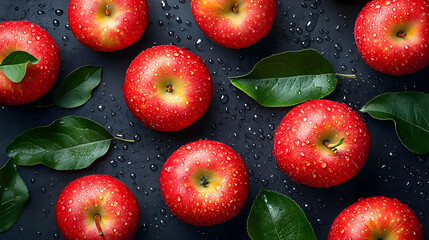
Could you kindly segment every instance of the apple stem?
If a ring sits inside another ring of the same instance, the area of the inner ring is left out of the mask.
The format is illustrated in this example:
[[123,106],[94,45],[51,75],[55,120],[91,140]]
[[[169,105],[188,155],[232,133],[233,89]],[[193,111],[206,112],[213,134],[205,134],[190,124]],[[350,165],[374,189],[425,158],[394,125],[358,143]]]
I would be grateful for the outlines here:
[[337,76],[340,76],[348,78],[356,78],[356,75],[354,74],[344,74],[336,73]]
[[405,32],[401,31],[400,30],[397,34],[398,37],[402,38],[406,36],[407,34]]
[[207,186],[208,188],[209,183],[210,183],[207,178],[203,176],[200,180],[200,185],[206,188]]
[[110,16],[110,7],[111,9],[110,5],[106,5],[105,14],[106,16]]
[[172,92],[173,90],[173,85],[171,84],[170,83],[167,87],[166,91],[168,92]]
[[345,138],[341,138],[337,143],[334,143],[332,144],[327,141],[324,141],[323,144],[328,148],[334,151],[336,151],[336,147],[340,146],[344,141]]
[[118,137],[114,137],[114,139],[115,139],[126,142],[132,143],[136,142],[133,140],[125,139]]
[[107,239],[104,236],[103,232],[100,225],[101,216],[99,214],[95,214],[94,217],[95,223],[98,231],[98,235],[102,238],[100,239]]
[[233,7],[233,9],[232,9],[234,13],[238,13],[238,3],[239,3],[237,0]]

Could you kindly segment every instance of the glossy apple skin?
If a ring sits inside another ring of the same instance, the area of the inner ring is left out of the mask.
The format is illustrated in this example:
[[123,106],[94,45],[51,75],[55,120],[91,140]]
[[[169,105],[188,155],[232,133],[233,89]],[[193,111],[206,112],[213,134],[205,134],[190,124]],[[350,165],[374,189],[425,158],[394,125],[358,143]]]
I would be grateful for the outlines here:
[[[358,49],[362,57],[369,66],[374,69],[383,73],[393,75],[402,75],[415,72],[423,68],[429,64],[429,2],[426,0],[374,0],[367,3],[358,16],[355,25],[355,38]],[[400,31],[406,33],[406,37],[400,37],[396,34]]]
[[[233,149],[222,143],[209,140],[201,140],[189,143],[181,147],[172,154],[165,163],[159,178],[162,195],[170,211],[182,221],[197,226],[208,226],[218,224],[226,221],[238,214],[245,202],[248,194],[249,186],[249,176],[245,165],[241,158]],[[201,174],[207,174],[210,184],[206,189],[200,185]]]
[[355,203],[348,207],[340,213],[334,221],[329,232],[328,240],[342,240],[346,239],[351,240],[395,239],[406,240],[423,240],[424,238],[422,226],[414,212],[408,206],[397,199],[379,196],[361,199]]
[[[150,48],[142,52],[133,60],[128,69],[123,87],[125,101],[132,114],[147,127],[155,130],[164,131],[177,131],[189,126],[201,118],[208,108],[213,94],[213,85],[209,70],[198,56],[185,49],[170,45],[163,45]],[[172,91],[168,93],[167,88],[172,85]]]
[[60,231],[65,239],[101,239],[94,221],[94,215],[98,213],[101,217],[100,225],[106,239],[115,240],[127,240],[132,239],[137,230],[140,216],[140,211],[138,203],[132,192],[123,183],[116,179],[107,175],[89,175],[75,180],[65,187],[59,196],[55,208],[55,218]]
[[[273,153],[281,169],[288,174],[291,179],[298,183],[313,187],[328,187],[340,184],[352,178],[365,164],[370,148],[370,134],[365,124],[359,115],[343,103],[342,104],[328,100],[311,100],[297,106],[286,114],[276,131],[275,136]],[[344,142],[334,150],[328,148],[324,145],[324,141],[331,143],[335,143],[341,140],[344,137]]]
[[225,47],[234,49],[247,47],[255,43],[268,34],[275,20],[277,9],[277,0],[244,0],[238,1],[237,14],[233,11],[236,0],[191,0],[191,7],[194,18],[201,30],[211,39],[218,44]]
[[[133,44],[141,37],[147,26],[148,22],[149,8],[146,0],[70,0],[68,11],[68,19],[70,27],[75,37],[85,46],[96,51],[107,52],[119,50],[127,47]],[[110,8],[108,17],[105,13],[107,4]]]
[[11,81],[0,70],[0,104],[7,105],[16,105],[29,103],[39,98],[48,92],[56,82],[60,69],[60,56],[59,49],[54,40],[48,33],[38,25],[27,21],[8,21],[0,23],[0,63],[9,54],[13,51],[25,51],[31,54],[35,57],[40,60],[38,63],[27,67],[26,74],[20,83],[15,83]]

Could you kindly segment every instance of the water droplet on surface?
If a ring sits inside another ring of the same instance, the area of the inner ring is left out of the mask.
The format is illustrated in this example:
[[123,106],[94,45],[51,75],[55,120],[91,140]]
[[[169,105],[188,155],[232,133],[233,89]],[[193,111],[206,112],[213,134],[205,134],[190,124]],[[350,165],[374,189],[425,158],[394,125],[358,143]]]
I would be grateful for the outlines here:
[[56,9],[55,12],[56,15],[59,16],[63,15],[64,11],[61,9]]
[[226,104],[228,102],[229,98],[230,97],[226,94],[221,94],[220,99],[220,101],[222,104]]
[[59,27],[60,23],[59,20],[55,19],[53,19],[53,24],[55,27]]
[[166,0],[162,0],[161,3],[161,8],[164,10],[170,10],[171,8],[171,7]]
[[157,171],[158,167],[156,164],[151,164],[150,166],[150,170],[155,171],[153,172]]

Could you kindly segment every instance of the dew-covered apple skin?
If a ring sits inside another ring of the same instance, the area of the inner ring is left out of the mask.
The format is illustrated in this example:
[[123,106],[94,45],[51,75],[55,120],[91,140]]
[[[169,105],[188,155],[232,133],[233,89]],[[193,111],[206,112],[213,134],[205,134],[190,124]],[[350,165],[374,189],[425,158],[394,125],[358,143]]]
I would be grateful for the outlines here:
[[185,49],[171,45],[163,45],[150,48],[140,53],[132,62],[127,71],[123,89],[125,101],[132,114],[147,127],[159,131],[177,131],[185,128],[191,125],[201,118],[207,110],[210,104],[213,93],[213,84],[210,73],[208,69],[200,57]]
[[65,187],[59,196],[55,208],[55,216],[58,227],[61,233],[65,239],[100,239],[99,232],[93,217],[97,214],[101,216],[100,225],[105,239],[128,240],[132,239],[137,230],[140,216],[140,210],[137,200],[128,187],[118,180],[107,175],[89,175],[75,180]]
[[337,216],[332,225],[328,236],[328,240],[341,240],[345,239],[352,240],[393,239],[408,240],[423,240],[424,238],[422,225],[413,211],[408,206],[397,199],[381,196],[365,198],[360,199],[355,203],[345,209]]
[[[275,134],[273,155],[274,155],[281,169],[292,179],[296,182],[313,187],[328,187],[340,184],[352,178],[364,165],[369,153],[371,139],[370,134],[365,124],[359,115],[343,103],[339,103],[328,100],[311,100],[297,106],[287,113],[277,129]],[[333,150],[325,146],[326,142],[332,144],[340,142],[343,139],[342,143]]]
[[[175,215],[182,221],[197,226],[209,226],[221,223],[226,221],[237,215],[245,203],[249,189],[249,177],[247,169],[240,156],[231,148],[220,142],[208,140],[201,140],[189,143],[181,147],[172,154],[165,163],[159,179],[161,187],[161,193],[169,209]],[[201,186],[201,178],[205,176],[210,183],[206,187]]]
[[83,45],[95,51],[106,52],[116,51],[128,47],[137,41],[143,34],[148,24],[149,12],[149,7],[146,0],[70,0],[68,10],[68,21],[73,34]]
[[383,73],[393,75],[402,75],[415,72],[423,68],[429,64],[429,0],[374,0],[368,2],[359,14],[356,21],[354,29],[356,44],[362,57],[369,66],[374,69]]
[[225,47],[234,49],[247,47],[252,45],[268,34],[276,18],[277,4],[277,0],[243,0],[239,1],[233,0],[191,0],[191,6],[193,15],[198,25],[205,34],[211,39],[218,44]]
[[52,88],[56,81],[60,70],[60,54],[58,46],[48,32],[38,25],[24,20],[25,21],[8,21],[0,23],[0,62],[13,51],[24,51],[29,53],[40,60],[37,64],[29,65],[26,70],[26,74],[20,82],[16,83],[8,79],[4,73],[0,70],[0,104],[9,105],[17,105],[29,103],[41,97],[45,94]]

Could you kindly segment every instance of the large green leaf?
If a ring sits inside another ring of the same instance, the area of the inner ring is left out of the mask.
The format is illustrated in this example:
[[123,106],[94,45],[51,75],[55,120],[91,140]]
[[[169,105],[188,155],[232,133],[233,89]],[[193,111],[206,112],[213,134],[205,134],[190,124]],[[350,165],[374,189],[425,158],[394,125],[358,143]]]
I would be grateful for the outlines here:
[[108,149],[113,136],[103,127],[97,123],[83,117],[69,116],[57,120],[47,126],[37,127],[23,133],[17,137],[7,146],[6,150],[7,154],[16,165],[34,165],[40,163],[57,170],[70,170],[86,168],[88,166],[98,158],[104,155]]
[[21,81],[24,77],[26,73],[27,66],[30,64],[35,64],[39,62],[39,59],[36,58],[32,55],[24,51],[13,51],[4,58],[0,65],[0,70],[5,74],[7,78],[13,82],[17,83]]
[[308,48],[308,50],[285,52],[268,57],[263,59],[257,63],[251,72],[243,76],[229,78],[231,83],[243,91],[263,106],[274,107],[292,106],[312,99],[319,99],[331,93],[335,88],[338,82],[337,75],[329,62],[321,54],[314,50]]
[[283,195],[273,191],[268,191],[261,189],[253,204],[247,221],[247,228],[249,236],[254,240],[316,240],[316,238],[311,225],[308,221],[304,213],[298,205],[291,199]]
[[374,118],[381,120],[393,120],[395,124],[395,128],[400,140],[410,151],[421,154],[429,154],[429,94],[418,92],[408,91],[410,92],[388,93],[380,95],[369,101],[360,111],[368,113]]
[[19,175],[17,171],[17,167],[9,160],[0,170],[0,233],[8,230],[15,224],[19,217],[27,201],[29,196],[27,188],[25,184]]
[[101,81],[102,71],[102,67],[92,66],[82,66],[71,73],[63,80],[55,90],[53,94],[54,103],[60,107],[65,108],[73,108],[78,107],[86,103],[92,96],[92,90],[99,85]]

